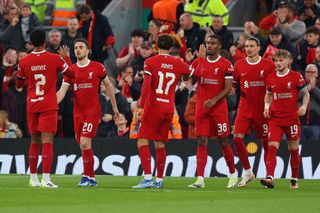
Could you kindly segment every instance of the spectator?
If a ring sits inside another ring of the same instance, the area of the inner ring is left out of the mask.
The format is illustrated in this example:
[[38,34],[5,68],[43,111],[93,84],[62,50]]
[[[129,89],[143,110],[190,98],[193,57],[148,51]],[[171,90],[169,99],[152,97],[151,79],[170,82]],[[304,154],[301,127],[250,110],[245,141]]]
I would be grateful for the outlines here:
[[107,50],[111,48],[115,43],[115,39],[107,17],[103,15],[98,11],[94,9],[93,10],[87,5],[81,5],[78,10],[78,14],[80,17],[80,24],[82,35],[88,40],[89,48],[91,51],[90,59],[103,63],[103,62],[108,56]]
[[17,69],[17,53],[15,49],[13,48],[8,48],[4,51],[4,55],[2,59],[2,64],[0,69],[0,73],[2,76],[2,78],[0,80],[2,84],[1,91],[4,92],[7,90],[7,86],[8,82],[12,79]]
[[316,49],[317,47],[320,43],[319,37],[320,30],[313,26],[307,29],[305,33],[305,39],[301,40],[298,44],[297,46],[298,58],[298,63],[300,71],[304,71],[307,65],[313,62],[316,58]]
[[21,29],[21,23],[19,20],[19,11],[17,7],[10,7],[7,12],[5,16],[6,19],[2,24],[0,28],[0,40],[3,44],[3,48],[5,49],[8,47],[12,47],[16,49],[19,49],[24,46],[25,42]]
[[47,0],[24,0],[25,4],[27,4],[31,6],[31,10],[36,16],[40,22],[40,23],[44,24],[44,20],[46,5]]
[[192,14],[192,19],[193,17],[194,22],[198,23],[201,27],[208,27],[211,25],[212,21],[211,17],[214,15],[218,15],[222,17],[223,19],[223,23],[226,27],[227,26],[229,22],[229,12],[227,8],[222,1],[223,0],[188,0],[185,6],[185,12],[188,12]]
[[61,31],[55,28],[51,30],[50,30],[48,34],[48,43],[47,48],[46,48],[48,52],[54,53],[58,54],[58,51],[59,49],[62,44],[62,35]]
[[131,38],[131,43],[127,46],[122,49],[119,54],[117,59],[116,60],[116,64],[119,68],[123,68],[127,65],[134,59],[138,58],[139,54],[139,49],[141,45],[143,42],[145,35],[144,31],[141,29],[136,29],[132,31],[130,36]]
[[282,7],[279,11],[277,15],[277,18],[275,26],[280,28],[283,34],[293,46],[297,46],[296,45],[303,36],[305,32],[306,28],[306,27],[305,23],[301,21],[296,19],[296,11],[295,7],[291,4],[287,4]]
[[177,25],[178,23],[179,18],[184,12],[184,5],[183,3],[178,1],[179,0],[160,0],[153,5],[151,13],[148,18],[148,21],[151,21],[152,19],[156,19],[160,20],[163,24],[172,24]]
[[315,25],[314,26],[320,30],[320,17],[318,17],[315,22]]
[[119,83],[118,85],[120,89],[123,96],[126,97],[128,103],[130,103],[135,100],[137,100],[140,98],[141,90],[141,84],[135,81],[134,80],[134,71],[132,66],[130,65],[128,65],[121,73],[121,75],[119,79]]
[[148,43],[149,41],[152,45],[152,48],[155,54],[157,54],[158,50],[157,43],[158,38],[160,29],[162,24],[161,23],[160,21],[156,19],[151,19],[149,23],[148,34],[149,32]]
[[233,58],[235,62],[246,57],[247,55],[245,49],[245,43],[250,37],[250,35],[244,33],[242,34],[241,34],[235,44],[230,47],[230,51],[231,55]]
[[[314,59],[313,64],[315,64],[316,65],[318,70],[320,70],[320,47],[319,45],[316,49],[316,53],[315,60]],[[320,77],[318,74],[317,80],[319,81],[320,80],[319,76]]]
[[185,13],[180,16],[180,24],[182,31],[183,29],[184,40],[185,38],[186,47],[191,49],[193,52],[199,49],[199,47],[204,41],[206,35],[206,31],[200,28],[200,26],[198,23],[194,23],[192,19],[192,17],[190,13]]
[[232,45],[234,41],[233,34],[231,31],[229,31],[227,27],[223,25],[223,21],[221,16],[217,15],[214,15],[212,20],[212,24],[210,27],[213,33],[220,36],[222,40],[221,43],[222,47],[220,48],[223,49],[229,50]]
[[76,16],[77,10],[80,6],[85,4],[87,2],[84,0],[48,0],[46,6],[44,19],[45,25],[58,26],[65,26],[67,25],[67,21],[69,17]]
[[8,119],[8,115],[6,111],[2,111],[1,109],[0,114],[0,138],[22,138],[22,133],[18,126],[14,123],[10,122]]
[[272,28],[270,31],[266,44],[262,45],[260,50],[259,55],[261,55],[265,58],[267,58],[270,60],[274,59],[273,58],[273,54],[279,49],[284,49],[289,51],[292,55],[294,59],[295,62],[296,60],[297,54],[295,49],[288,41],[283,35],[280,29],[278,28]]
[[31,31],[35,28],[41,26],[40,21],[39,23],[38,19],[35,14],[31,12],[31,7],[27,4],[23,4],[21,7],[21,12],[20,23],[22,34],[25,42],[28,42]]
[[117,128],[117,132],[116,133],[113,137],[118,138],[129,138],[130,129],[127,125],[128,122],[126,118],[123,114],[120,113],[119,116],[118,120],[115,121],[115,124]]
[[265,39],[261,33],[259,28],[254,22],[250,21],[246,21],[244,25],[244,33],[252,36],[257,38],[260,42],[261,45],[264,45],[266,41],[265,40]]
[[2,109],[6,111],[8,115],[8,119],[19,126],[21,130],[23,135],[27,136],[27,120],[26,105],[27,91],[25,87],[19,88],[17,88],[15,84],[16,78],[16,74],[14,74],[13,78],[8,82],[7,86],[7,90],[3,93],[2,98]]
[[320,15],[320,8],[314,3],[317,1],[313,0],[304,0],[304,5],[298,10],[297,14],[300,20],[304,22],[307,28],[314,25],[316,20]]
[[66,32],[62,37],[62,43],[68,46],[70,50],[70,56],[72,63],[76,63],[77,61],[74,51],[74,41],[78,38],[82,37],[82,35],[80,31],[79,30],[79,23],[77,18],[75,17],[69,17],[67,23],[67,28]]
[[305,79],[307,83],[307,88],[310,94],[310,101],[307,108],[306,113],[304,116],[300,117],[301,123],[302,124],[301,131],[301,139],[304,140],[319,140],[320,138],[320,125],[319,127],[320,121],[320,90],[318,77],[318,71],[317,66],[313,64],[309,64],[306,68],[305,73]]

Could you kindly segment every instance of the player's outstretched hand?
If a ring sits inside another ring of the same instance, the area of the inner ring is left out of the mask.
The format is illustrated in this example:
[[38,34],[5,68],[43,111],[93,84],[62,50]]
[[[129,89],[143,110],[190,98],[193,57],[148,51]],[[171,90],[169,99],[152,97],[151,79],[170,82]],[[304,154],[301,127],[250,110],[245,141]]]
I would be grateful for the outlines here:
[[199,58],[205,58],[206,56],[206,48],[204,44],[201,44],[199,48],[199,51],[196,51],[196,56]]
[[269,117],[270,119],[270,110],[268,109],[264,109],[263,116],[264,114],[264,117],[268,119]]
[[305,115],[306,113],[306,107],[302,106],[300,106],[298,110],[298,115],[301,116]]
[[66,58],[64,57],[69,57],[70,53],[69,52],[70,50],[68,46],[64,45],[63,45],[59,48],[58,52],[61,57]]

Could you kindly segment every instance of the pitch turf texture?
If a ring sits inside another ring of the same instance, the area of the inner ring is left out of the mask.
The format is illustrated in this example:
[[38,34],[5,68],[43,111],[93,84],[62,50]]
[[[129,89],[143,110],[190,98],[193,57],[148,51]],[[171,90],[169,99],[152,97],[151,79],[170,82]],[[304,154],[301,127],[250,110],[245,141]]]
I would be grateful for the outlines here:
[[270,213],[279,212],[287,213],[300,212],[304,213],[309,212],[315,213],[320,212],[320,180],[300,180],[299,183],[300,188],[296,190],[289,189],[289,180],[276,180],[276,189],[267,189],[260,185],[257,179],[245,188],[226,189],[227,178],[206,178],[206,189],[190,189],[186,186],[192,183],[196,178],[165,178],[165,189],[131,189],[131,187],[140,181],[142,177],[129,177],[97,176],[99,187],[81,188],[77,186],[80,176],[52,176],[52,180],[55,184],[60,185],[58,189],[28,188],[29,175],[0,175],[0,213],[8,212],[13,213],[24,212],[22,213],[37,212],[46,213],[50,212],[59,213],[63,212],[72,213],[78,213],[82,212],[91,213],[110,212],[114,213],[137,212],[141,213],[145,212],[152,213],[158,212],[165,213],[171,212],[194,213],[202,212],[204,213],[215,212],[219,213],[224,212],[245,213],[254,212],[266,212]]

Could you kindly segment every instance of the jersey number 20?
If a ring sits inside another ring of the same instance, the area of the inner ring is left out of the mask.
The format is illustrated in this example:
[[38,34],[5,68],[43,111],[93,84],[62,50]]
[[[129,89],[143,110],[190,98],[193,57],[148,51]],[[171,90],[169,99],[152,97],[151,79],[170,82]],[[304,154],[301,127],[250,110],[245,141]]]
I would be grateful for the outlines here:
[[[164,76],[164,73],[160,71],[158,73],[159,78],[159,82],[158,86],[156,90],[156,93],[161,94],[169,95],[168,94],[169,90],[171,85],[174,83],[176,77],[174,73],[166,72]],[[165,90],[163,90],[164,84],[163,86],[164,82],[164,78],[169,79],[169,80],[165,86]]]

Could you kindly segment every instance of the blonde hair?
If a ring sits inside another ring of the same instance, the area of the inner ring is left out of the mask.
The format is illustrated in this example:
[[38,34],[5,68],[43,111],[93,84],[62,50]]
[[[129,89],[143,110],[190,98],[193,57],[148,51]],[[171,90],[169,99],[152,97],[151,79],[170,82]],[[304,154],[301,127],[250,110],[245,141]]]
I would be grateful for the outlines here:
[[282,49],[280,49],[276,51],[273,56],[273,59],[277,58],[290,59],[291,57],[291,55],[289,51]]

